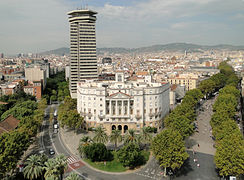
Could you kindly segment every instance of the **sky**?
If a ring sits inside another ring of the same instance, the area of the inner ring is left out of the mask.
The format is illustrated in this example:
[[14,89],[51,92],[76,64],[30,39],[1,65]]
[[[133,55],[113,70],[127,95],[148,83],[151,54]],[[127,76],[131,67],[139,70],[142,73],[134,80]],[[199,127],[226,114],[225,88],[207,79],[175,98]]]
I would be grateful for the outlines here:
[[31,52],[36,53],[63,47],[69,47],[69,26],[67,12],[79,8],[88,6],[88,8],[98,12],[96,25],[97,47],[124,47],[131,48],[147,46],[158,44],[164,44],[178,42],[194,43],[204,45],[228,44],[235,45],[244,45],[244,0],[111,0],[107,1],[103,0],[0,0],[0,53],[10,54],[25,53]]

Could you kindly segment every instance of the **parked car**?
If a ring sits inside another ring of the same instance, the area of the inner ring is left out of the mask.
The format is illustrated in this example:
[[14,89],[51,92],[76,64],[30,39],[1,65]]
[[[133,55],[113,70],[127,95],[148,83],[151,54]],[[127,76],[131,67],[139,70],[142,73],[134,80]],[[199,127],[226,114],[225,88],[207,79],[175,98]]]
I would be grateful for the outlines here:
[[59,125],[58,124],[54,124],[53,127],[54,129],[58,129],[59,127]]
[[55,153],[55,152],[51,147],[49,150],[49,154],[52,155],[56,154]]

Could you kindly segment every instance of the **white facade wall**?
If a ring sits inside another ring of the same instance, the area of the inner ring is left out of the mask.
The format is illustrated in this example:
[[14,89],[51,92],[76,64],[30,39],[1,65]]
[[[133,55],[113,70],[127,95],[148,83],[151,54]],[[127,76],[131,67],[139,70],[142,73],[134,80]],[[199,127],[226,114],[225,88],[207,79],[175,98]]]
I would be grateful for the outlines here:
[[46,74],[46,70],[44,70],[39,67],[36,67],[32,68],[25,68],[25,76],[26,80],[34,82],[32,81],[41,81],[43,86],[43,89],[45,89],[47,80]]
[[122,82],[114,81],[110,82],[104,81],[102,82],[82,82],[78,83],[77,96],[77,109],[79,113],[83,116],[88,126],[95,126],[103,124],[111,125],[116,124],[131,124],[138,129],[144,126],[153,126],[161,128],[162,120],[165,115],[169,112],[170,107],[169,90],[170,92],[169,84],[165,84],[148,82]]

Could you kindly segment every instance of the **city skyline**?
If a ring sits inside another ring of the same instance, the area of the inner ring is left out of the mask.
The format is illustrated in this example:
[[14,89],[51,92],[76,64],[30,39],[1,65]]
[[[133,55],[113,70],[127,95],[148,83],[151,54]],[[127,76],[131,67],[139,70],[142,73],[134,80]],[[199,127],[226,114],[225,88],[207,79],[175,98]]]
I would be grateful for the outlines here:
[[244,0],[238,0],[231,1],[223,0],[205,0],[201,1],[187,0],[173,0],[169,1],[149,0],[138,1],[138,0],[118,2],[114,0],[109,1],[99,0],[82,1],[74,0],[70,1],[64,0],[59,1],[55,0],[46,0],[33,2],[29,0],[23,0],[20,5],[17,0],[7,1],[0,2],[0,18],[1,22],[0,41],[0,52],[7,54],[16,54],[22,52],[32,52],[34,53],[69,46],[69,25],[67,21],[67,12],[81,6],[85,7],[87,3],[90,9],[98,12],[97,35],[97,47],[139,47],[157,44],[164,44],[176,42],[183,42],[207,45],[225,44],[238,45],[244,45],[244,38],[242,30],[244,29]]

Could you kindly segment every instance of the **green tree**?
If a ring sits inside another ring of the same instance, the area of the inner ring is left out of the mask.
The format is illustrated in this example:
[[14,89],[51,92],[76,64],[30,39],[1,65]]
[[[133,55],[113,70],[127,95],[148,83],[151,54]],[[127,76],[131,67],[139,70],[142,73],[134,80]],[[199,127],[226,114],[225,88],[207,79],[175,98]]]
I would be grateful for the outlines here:
[[192,89],[194,90],[190,90],[186,92],[186,96],[189,96],[193,97],[196,102],[197,102],[204,97],[203,96],[203,95],[200,89]]
[[185,95],[182,102],[182,105],[188,105],[192,107],[192,108],[196,108],[195,107],[198,101],[192,96],[190,95]]
[[231,74],[228,78],[226,82],[227,85],[231,85],[232,86],[237,87],[237,86],[239,82],[240,81],[238,77],[233,73],[234,74]]
[[56,163],[55,159],[51,158],[53,159],[48,159],[47,163],[46,161],[45,164],[45,165],[43,169],[45,170],[45,174],[44,175],[45,179],[51,178],[55,180],[58,180],[59,175],[59,171],[57,167],[57,163]]
[[124,142],[125,144],[132,143],[141,143],[139,142],[140,140],[140,139],[138,135],[137,135],[135,130],[133,129],[129,129],[126,134],[125,137]]
[[166,118],[164,122],[165,122],[165,126],[176,130],[181,134],[183,138],[184,138],[192,134],[193,132],[193,125],[191,121],[191,120],[188,119],[184,116],[176,114],[172,114]]
[[219,170],[219,174],[222,176],[226,176],[233,175],[238,176],[242,174],[244,174],[244,142],[243,138],[239,132],[239,135],[235,133],[236,134],[229,134],[229,136],[225,136],[219,143],[217,146],[216,153],[214,158],[216,165],[216,166]]
[[20,120],[24,117],[33,115],[34,114],[34,110],[37,109],[37,103],[33,101],[29,101],[31,100],[23,102],[17,104],[12,108],[8,110],[4,113],[2,114],[1,119],[3,120],[9,116],[10,114],[14,116],[16,118]]
[[226,80],[226,76],[224,74],[220,73],[216,74],[210,77],[211,80],[215,82],[216,88],[219,89],[225,85]]
[[82,180],[84,179],[77,174],[73,172],[69,174],[69,176],[64,180]]
[[230,134],[240,133],[240,131],[235,121],[230,119],[225,121],[224,121],[218,126],[213,128],[213,134],[215,137],[217,141],[222,140],[222,139]]
[[26,116],[28,117],[24,117],[20,122],[19,126],[20,130],[23,129],[21,130],[27,133],[29,137],[33,137],[37,134],[38,130],[38,129],[41,125],[41,123],[34,118],[32,117],[34,116]]
[[39,156],[37,155],[32,155],[26,160],[25,165],[26,165],[23,171],[24,173],[24,177],[30,180],[36,179],[42,175],[43,171],[43,167]]
[[148,143],[150,143],[152,139],[152,134],[150,133],[149,128],[145,127],[144,126],[141,130],[140,136],[141,142]]
[[106,133],[104,128],[100,126],[98,126],[95,130],[95,135],[93,139],[94,142],[101,143],[106,143],[108,141],[108,137]]
[[121,131],[119,130],[112,130],[112,132],[110,136],[110,141],[113,142],[114,142],[115,147],[115,151],[117,148],[117,144],[118,142],[122,142],[122,138],[123,140],[121,133]]
[[122,148],[118,151],[117,155],[119,160],[123,165],[123,166],[128,167],[131,169],[135,167],[144,163],[146,161],[142,158],[144,158],[142,155],[138,144],[134,143],[128,143]]
[[38,103],[38,109],[45,110],[47,107],[47,102],[46,98],[42,98]]
[[219,104],[219,106],[218,106],[214,104],[213,109],[215,109],[213,110],[217,112],[221,112],[225,113],[224,112],[228,113],[228,116],[226,117],[234,117],[234,116],[236,112],[236,110],[234,106],[230,104],[222,103],[223,104]]
[[227,106],[231,106],[235,108],[237,105],[237,101],[234,95],[230,94],[222,94],[220,95],[219,95],[216,101],[213,106],[213,110],[216,111],[216,109],[219,109],[217,108],[223,104],[226,104]]
[[192,122],[196,119],[196,114],[195,109],[190,105],[185,103],[180,105],[179,105],[174,109],[169,116],[171,116],[172,113],[172,115],[173,117],[175,113],[176,114],[179,115],[184,116]]
[[217,111],[212,115],[210,123],[212,127],[216,127],[220,125],[221,123],[230,119],[231,118],[229,113],[227,111],[223,110],[218,110],[220,111]]
[[80,141],[79,145],[78,150],[82,158],[83,157],[85,156],[84,147],[90,145],[92,143],[92,139],[88,136],[83,136],[80,140]]
[[237,100],[238,99],[240,98],[240,92],[236,87],[229,85],[225,86],[223,89],[222,88],[219,92],[220,95],[225,94],[231,94],[235,96]]
[[152,151],[156,158],[159,162],[160,166],[164,167],[165,169],[165,176],[166,174],[166,169],[169,168],[174,169],[172,170],[178,169],[182,166],[184,162],[189,156],[186,151],[186,150],[183,139],[179,132],[175,130],[171,129],[165,129],[156,136],[153,140],[151,146]]
[[210,79],[208,79],[201,81],[201,82],[199,86],[199,88],[202,92],[202,93],[206,95],[211,93],[214,92],[216,86],[214,81]]
[[0,174],[1,176],[7,173],[7,172],[11,172],[14,168],[15,170],[18,160],[23,154],[24,151],[28,148],[29,144],[29,137],[27,133],[23,131],[23,132],[20,130],[15,130],[11,132],[1,135],[0,148]]
[[87,146],[84,146],[84,152],[87,158],[94,162],[95,161],[101,161],[108,160],[112,158],[112,154],[108,151],[105,145],[101,143],[94,143]]
[[60,178],[61,180],[63,179],[63,175],[66,169],[68,168],[67,159],[63,154],[58,155],[55,159],[56,163],[56,165],[57,169],[60,176]]

